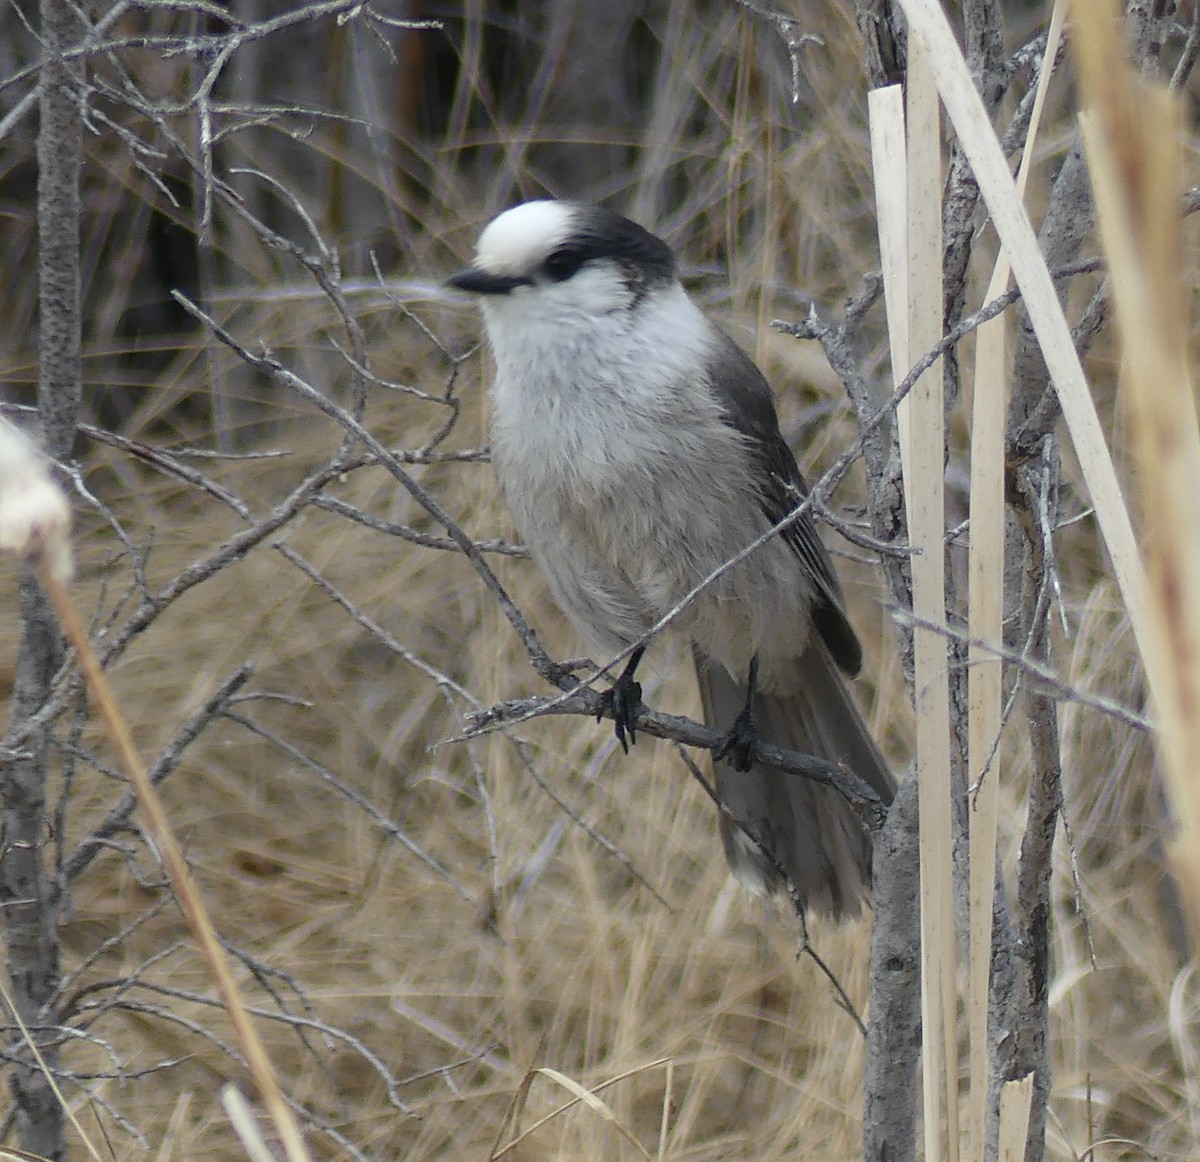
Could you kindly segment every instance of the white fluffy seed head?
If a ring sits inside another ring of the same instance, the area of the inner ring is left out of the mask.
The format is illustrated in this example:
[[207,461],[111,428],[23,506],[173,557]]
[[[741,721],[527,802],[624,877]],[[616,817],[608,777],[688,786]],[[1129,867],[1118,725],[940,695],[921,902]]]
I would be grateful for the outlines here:
[[12,424],[0,418],[0,549],[24,558],[43,556],[54,576],[61,581],[69,580],[72,570],[70,539],[70,508],[66,498],[47,470],[46,465],[29,439]]

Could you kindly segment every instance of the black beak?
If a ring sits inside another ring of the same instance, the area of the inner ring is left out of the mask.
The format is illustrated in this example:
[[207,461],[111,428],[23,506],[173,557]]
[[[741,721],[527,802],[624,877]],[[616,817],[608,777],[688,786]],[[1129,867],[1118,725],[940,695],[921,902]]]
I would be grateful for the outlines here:
[[448,286],[470,293],[484,295],[503,295],[520,286],[532,285],[530,279],[521,277],[491,274],[476,267],[469,267],[451,276],[447,281]]

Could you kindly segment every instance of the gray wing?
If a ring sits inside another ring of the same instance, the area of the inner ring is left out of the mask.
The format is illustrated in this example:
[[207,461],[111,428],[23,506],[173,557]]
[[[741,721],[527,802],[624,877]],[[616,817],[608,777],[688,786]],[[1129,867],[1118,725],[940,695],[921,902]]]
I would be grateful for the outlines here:
[[[715,350],[712,387],[722,407],[726,421],[746,438],[759,467],[759,486],[763,512],[772,524],[779,522],[809,494],[809,488],[779,428],[773,391],[757,366],[733,340],[721,333]],[[811,515],[806,514],[781,533],[815,583],[818,596],[811,611],[814,626],[840,669],[852,677],[861,671],[862,649],[846,616],[841,588]]]

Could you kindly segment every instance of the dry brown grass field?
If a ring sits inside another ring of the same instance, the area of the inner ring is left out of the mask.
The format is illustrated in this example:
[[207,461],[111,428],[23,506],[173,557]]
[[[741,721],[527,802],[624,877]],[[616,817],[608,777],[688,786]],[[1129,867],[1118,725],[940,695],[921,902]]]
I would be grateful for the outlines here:
[[[141,750],[151,763],[239,666],[254,667],[238,701],[186,748],[161,791],[221,935],[288,1094],[328,1128],[310,1132],[315,1158],[480,1159],[847,1160],[860,1156],[864,1040],[800,942],[791,910],[747,897],[729,880],[710,805],[672,746],[646,737],[624,756],[606,724],[549,716],[468,742],[458,740],[470,710],[545,689],[510,626],[463,555],[409,542],[314,506],[167,606],[123,651],[110,673]],[[859,40],[849,5],[807,5],[801,101],[789,103],[787,65],[771,26],[742,11],[705,6],[657,25],[658,139],[635,136],[639,162],[601,191],[679,245],[693,290],[760,362],[777,390],[784,429],[809,475],[817,476],[856,435],[853,415],[819,348],[771,332],[770,320],[836,312],[878,265]],[[1164,813],[1148,738],[1097,710],[1065,700],[1060,707],[1071,850],[1060,827],[1053,888],[1051,1014],[1054,1072],[1046,1156],[1061,1160],[1200,1157],[1200,987],[1181,961],[1163,869]],[[76,1034],[61,1045],[67,1099],[103,1158],[177,1160],[245,1157],[218,1100],[224,1080],[246,1080],[206,973],[143,838],[125,830],[73,881],[62,921],[64,992]],[[198,332],[171,337],[151,374],[118,324],[141,242],[135,207],[162,203],[117,139],[89,141],[85,376],[91,420],[176,455],[263,516],[336,451],[338,426]],[[467,451],[487,443],[486,352],[450,365],[479,339],[475,316],[436,291],[492,211],[536,187],[537,123],[506,141],[478,116],[487,103],[462,80],[444,138],[426,146],[421,175],[376,190],[382,208],[368,228],[350,213],[306,202],[330,240],[359,256],[377,245],[405,307],[370,289],[350,297],[375,375],[441,397],[451,386],[460,412],[439,453]],[[231,216],[218,220],[212,313],[252,351],[264,346],[328,395],[348,403],[344,332],[333,308],[292,262]],[[1056,670],[1072,687],[1144,710],[1137,654],[1067,446],[1058,563]],[[87,489],[143,552],[147,590],[157,592],[248,525],[220,498],[93,438],[77,447]],[[868,659],[860,692],[883,745],[902,771],[912,755],[911,706],[877,566],[830,534]],[[128,554],[99,509],[76,497],[77,599],[101,645],[131,618],[138,601]],[[126,790],[96,725],[72,734],[69,715],[60,731],[84,757],[53,782],[48,858],[70,854]],[[474,538],[513,535],[486,461],[448,458],[410,471]],[[422,450],[448,420],[444,405],[372,384],[363,423],[389,449]],[[25,277],[0,324],[3,376],[21,399],[36,378],[27,251],[2,242],[6,278]],[[441,532],[381,466],[346,470],[325,491],[378,517],[436,536]],[[527,560],[491,554],[498,576],[556,658],[580,649]],[[810,941],[861,1012],[867,1004],[869,925],[811,922]],[[658,709],[698,713],[686,651],[667,643],[645,671],[646,699]],[[1075,130],[1067,77],[1055,81],[1030,195],[1035,212]],[[1024,737],[1016,722],[1006,733],[1001,860],[1011,874],[1023,823]],[[0,561],[0,698],[10,691],[18,649],[15,568]],[[371,183],[370,168],[327,123],[298,136],[321,164]],[[1105,335],[1087,365],[1118,459],[1117,354]],[[187,459],[187,449],[213,448],[209,376],[222,385],[238,457]],[[259,166],[289,183],[267,134],[246,132],[222,164]],[[965,516],[967,436],[956,416],[948,475],[951,524]],[[887,352],[881,305],[868,317],[860,357],[884,398]],[[853,472],[835,496],[846,515],[861,511],[863,479]],[[1011,17],[1011,49],[1033,36],[1043,11]],[[336,588],[360,619],[280,550],[283,545]],[[968,303],[978,305],[990,266],[973,265]],[[368,51],[335,32],[334,49]],[[672,120],[673,85],[689,98]]]

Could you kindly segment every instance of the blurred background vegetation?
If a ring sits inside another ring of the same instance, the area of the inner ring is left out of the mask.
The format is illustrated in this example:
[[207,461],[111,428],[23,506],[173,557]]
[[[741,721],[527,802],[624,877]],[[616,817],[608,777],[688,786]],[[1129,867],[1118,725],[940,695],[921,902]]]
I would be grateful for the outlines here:
[[[801,465],[819,472],[856,434],[844,393],[818,349],[770,331],[772,318],[837,313],[877,265],[861,41],[850,2],[783,6],[795,24],[720,0],[594,4],[541,0],[296,5],[263,1],[122,3],[97,6],[83,98],[84,421],[77,447],[79,590],[99,641],[118,643],[110,668],[145,755],[163,765],[169,810],[270,1039],[288,1091],[305,1108],[317,1157],[433,1159],[494,1156],[518,1158],[851,1159],[859,1147],[863,1043],[825,978],[796,952],[795,924],[731,887],[709,807],[670,746],[647,739],[622,757],[604,726],[548,718],[472,743],[453,742],[471,708],[542,688],[510,628],[463,557],[434,545],[442,531],[371,457],[361,456],[297,503],[297,490],[336,455],[342,430],[200,327],[171,295],[181,291],[253,353],[265,351],[332,399],[356,407],[353,317],[369,367],[362,420],[474,538],[503,540],[512,533],[485,460],[487,368],[474,318],[440,290],[490,215],[520,199],[544,195],[603,201],[645,223],[680,250],[687,284],[769,373]],[[1065,701],[1061,715],[1073,853],[1061,846],[1054,893],[1052,1158],[1194,1157],[1200,1148],[1195,989],[1162,894],[1162,814],[1144,736],[1098,711]],[[125,791],[69,682],[58,715],[47,858],[58,878],[64,978],[57,999],[61,1081],[72,1108],[113,1158],[240,1157],[216,1096],[222,1079],[243,1077],[210,987],[135,823],[88,842]],[[7,416],[36,400],[36,12],[19,2],[0,13],[0,373]],[[1058,668],[1070,685],[1142,708],[1135,651],[1067,453]],[[835,544],[868,657],[863,697],[898,767],[909,755],[908,696],[875,564]],[[500,551],[488,560],[559,658],[578,650],[527,561]],[[860,1009],[866,1002],[867,926],[812,926],[812,941]],[[1035,211],[1076,132],[1067,78],[1055,81],[1030,199]],[[1026,87],[1045,6],[1005,5],[1015,99]],[[696,708],[687,666],[665,654],[646,686],[650,703],[685,714]],[[856,357],[884,401],[889,376],[881,304],[866,317]],[[1022,822],[1021,737],[1011,731],[1006,847],[1010,865]],[[1102,335],[1089,366],[1118,451],[1113,356]],[[959,420],[947,475],[952,512],[966,510],[965,433]],[[0,618],[0,694],[11,688],[17,649],[15,617]],[[612,1119],[578,1104],[543,1067],[599,1090]],[[861,476],[838,492],[850,519],[862,510]],[[248,663],[253,673],[209,712],[204,705]],[[966,295],[978,305],[989,264],[978,263]]]

